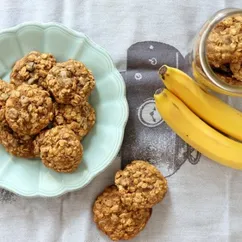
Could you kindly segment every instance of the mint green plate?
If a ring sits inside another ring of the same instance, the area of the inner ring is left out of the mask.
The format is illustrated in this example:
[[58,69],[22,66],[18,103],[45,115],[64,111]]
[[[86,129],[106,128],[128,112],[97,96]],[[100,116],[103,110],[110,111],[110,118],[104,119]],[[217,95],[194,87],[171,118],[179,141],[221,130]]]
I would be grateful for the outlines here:
[[8,81],[11,68],[16,61],[32,50],[37,50],[41,52],[49,52],[53,54],[59,62],[65,61],[71,58],[82,61],[93,73],[96,80],[96,87],[89,100],[96,110],[97,119],[96,124],[92,130],[85,138],[83,142],[84,150],[84,155],[83,160],[77,171],[71,174],[65,174],[57,173],[45,167],[40,160],[21,159],[10,155],[0,146],[0,186],[17,194],[25,196],[44,196],[51,197],[60,195],[73,190],[79,189],[85,186],[111,163],[116,156],[120,148],[123,138],[125,125],[128,117],[128,107],[125,95],[125,84],[120,74],[115,67],[110,57],[106,51],[91,40],[84,34],[74,31],[56,23],[41,24],[32,22],[22,24],[15,27],[0,31],[0,76],[3,80]]

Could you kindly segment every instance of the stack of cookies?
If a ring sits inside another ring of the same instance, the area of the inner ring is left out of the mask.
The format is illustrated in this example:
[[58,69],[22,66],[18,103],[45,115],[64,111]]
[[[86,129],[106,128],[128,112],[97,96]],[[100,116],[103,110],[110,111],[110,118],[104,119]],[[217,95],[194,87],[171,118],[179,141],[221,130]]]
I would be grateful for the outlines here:
[[163,200],[164,197],[167,191],[167,181],[159,171],[152,165],[145,161],[137,160],[126,166],[124,170],[118,171],[115,176],[115,185],[110,186],[105,189],[102,194],[98,196],[93,206],[94,220],[98,228],[102,231],[114,241],[121,240],[127,240],[133,238],[142,230],[143,230],[151,216],[153,206]]
[[95,81],[91,72],[87,69],[83,63],[71,59],[65,62],[57,63],[55,57],[51,54],[41,53],[36,51],[32,51],[21,59],[16,62],[12,70],[10,84],[0,79],[0,142],[8,152],[15,156],[27,158],[41,157],[43,164],[48,167],[58,172],[72,172],[76,170],[82,159],[83,153],[83,148],[80,141],[85,137],[92,128],[95,123],[95,112],[92,106],[88,102],[88,98],[95,86]]

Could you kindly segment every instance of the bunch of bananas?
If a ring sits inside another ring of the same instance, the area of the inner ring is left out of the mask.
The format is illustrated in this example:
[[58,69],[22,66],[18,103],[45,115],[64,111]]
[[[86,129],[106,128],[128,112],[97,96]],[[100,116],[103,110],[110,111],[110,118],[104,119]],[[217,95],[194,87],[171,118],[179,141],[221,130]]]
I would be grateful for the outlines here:
[[157,109],[160,114],[167,124],[186,142],[205,156],[223,165],[237,169],[242,169],[242,143],[238,141],[242,141],[242,113],[230,106],[211,94],[202,89],[196,82],[183,72],[178,69],[163,65],[158,72],[166,87],[161,92],[154,95]]

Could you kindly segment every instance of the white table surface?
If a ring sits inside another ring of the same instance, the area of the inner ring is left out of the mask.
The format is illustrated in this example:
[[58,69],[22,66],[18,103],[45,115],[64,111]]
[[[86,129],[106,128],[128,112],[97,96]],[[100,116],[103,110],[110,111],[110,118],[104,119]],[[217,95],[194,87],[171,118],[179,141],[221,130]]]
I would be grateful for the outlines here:
[[[174,46],[185,56],[187,49],[187,45],[204,21],[212,14],[221,8],[228,7],[242,7],[241,2],[234,0],[206,0],[202,1],[188,0],[135,0],[131,1],[125,0],[50,0],[27,0],[23,1],[13,0],[0,0],[0,28],[7,28],[26,21],[32,21],[47,22],[52,21],[59,22],[78,31],[84,32],[96,42],[108,50],[119,70],[124,70],[126,66],[126,55],[128,47],[137,42],[146,40],[161,41]],[[169,192],[163,202],[154,208],[152,217],[144,231],[132,241],[147,242],[184,242],[236,242],[242,241],[241,227],[242,221],[242,172],[223,167],[204,158],[195,166],[186,162],[174,176],[168,178]],[[9,242],[25,242],[36,241],[51,242],[55,241],[72,242],[86,242],[109,241],[106,236],[99,232],[92,221],[91,207],[96,196],[107,185],[112,183],[114,174],[120,167],[120,160],[116,159],[108,169],[82,190],[67,194],[58,198],[25,198],[1,191],[0,196],[0,241]],[[239,106],[240,102],[234,102]]]

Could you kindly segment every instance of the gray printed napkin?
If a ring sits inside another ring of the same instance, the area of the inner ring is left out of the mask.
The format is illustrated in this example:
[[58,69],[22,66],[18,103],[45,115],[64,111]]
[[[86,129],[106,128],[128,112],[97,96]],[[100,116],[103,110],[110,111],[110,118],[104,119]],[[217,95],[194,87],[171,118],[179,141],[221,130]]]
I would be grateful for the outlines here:
[[133,45],[128,49],[127,60],[127,71],[123,74],[127,89],[127,98],[130,110],[129,119],[126,127],[124,140],[121,151],[122,163],[122,168],[133,160],[141,159],[146,160],[155,165],[160,169],[165,176],[172,176],[186,161],[195,164],[199,161],[201,155],[180,138],[170,129],[156,110],[153,96],[156,90],[164,86],[158,75],[158,70],[161,65],[166,64],[187,71],[185,59],[176,48],[167,44],[158,42],[148,41],[146,42],[140,42]]

